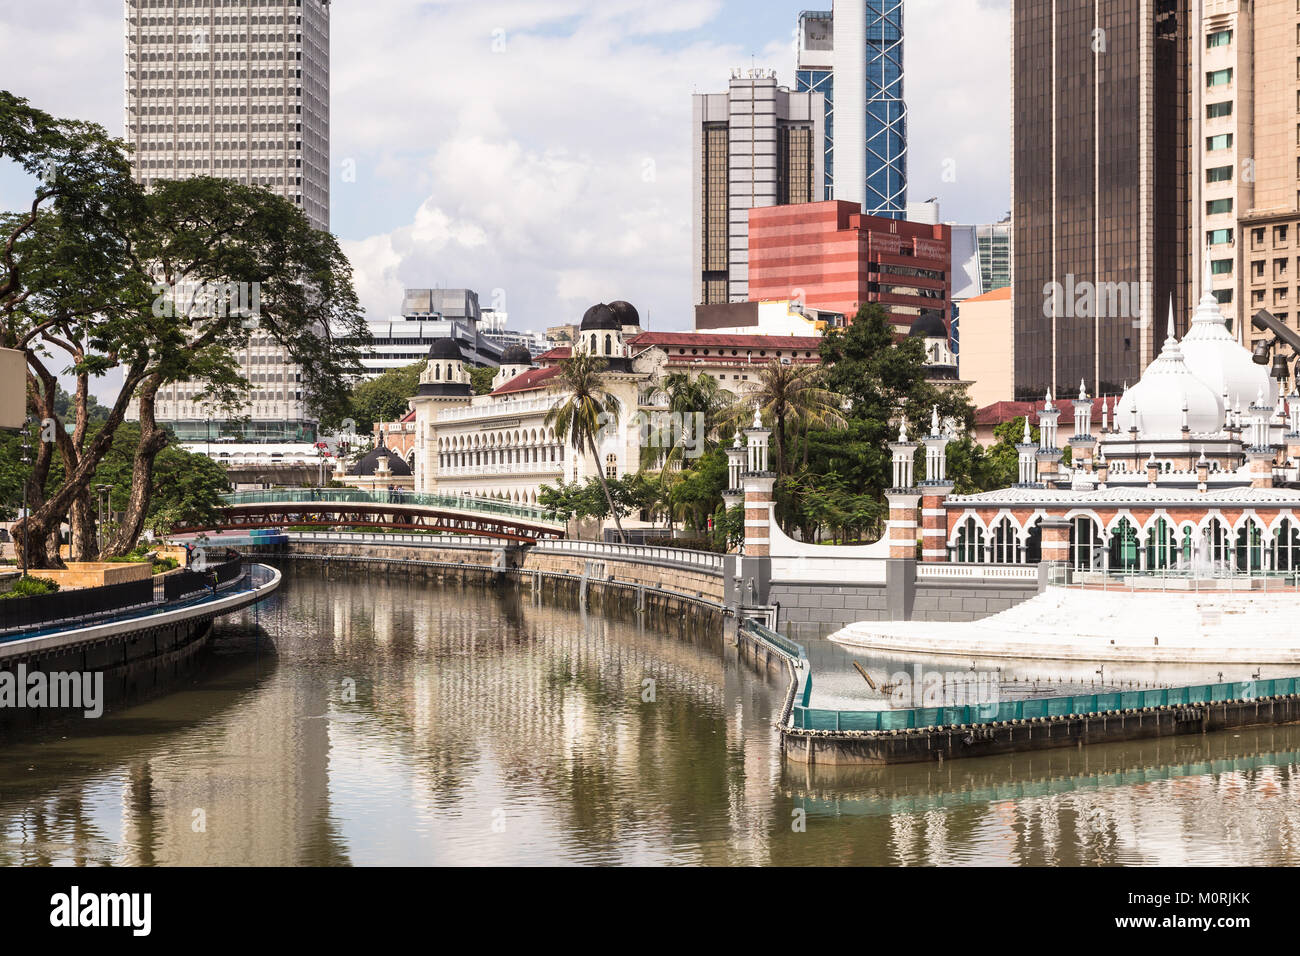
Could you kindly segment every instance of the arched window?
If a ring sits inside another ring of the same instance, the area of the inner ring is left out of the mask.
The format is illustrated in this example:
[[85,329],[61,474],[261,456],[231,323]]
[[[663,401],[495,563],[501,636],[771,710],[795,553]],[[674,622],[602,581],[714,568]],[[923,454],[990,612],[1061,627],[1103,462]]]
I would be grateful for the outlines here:
[[1148,570],[1159,570],[1171,568],[1177,563],[1178,541],[1174,525],[1164,517],[1158,517],[1150,526],[1146,535],[1146,558],[1145,565]]
[[1010,517],[1004,517],[995,523],[992,529],[992,562],[1002,564],[1019,563],[1020,545],[1017,527]]
[[1274,535],[1274,569],[1280,571],[1293,571],[1300,570],[1300,526],[1294,518],[1287,516],[1280,521]]
[[1039,564],[1042,560],[1042,519],[1038,518],[1032,521],[1024,538],[1022,561],[1027,564]]
[[959,524],[953,551],[953,560],[958,563],[981,563],[985,542],[984,531],[973,516],[969,516]]
[[1262,530],[1256,522],[1248,519],[1238,531],[1236,536],[1235,561],[1236,570],[1241,571],[1257,572],[1263,570],[1263,537]]
[[1101,567],[1102,559],[1101,539],[1095,522],[1090,516],[1077,516],[1070,523],[1070,556],[1071,566],[1077,570],[1087,570]]
[[608,333],[605,337],[605,354],[608,355],[612,354],[612,338]]
[[1122,518],[1111,532],[1109,544],[1109,567],[1113,570],[1136,570],[1139,566],[1139,543],[1137,530],[1128,518]]

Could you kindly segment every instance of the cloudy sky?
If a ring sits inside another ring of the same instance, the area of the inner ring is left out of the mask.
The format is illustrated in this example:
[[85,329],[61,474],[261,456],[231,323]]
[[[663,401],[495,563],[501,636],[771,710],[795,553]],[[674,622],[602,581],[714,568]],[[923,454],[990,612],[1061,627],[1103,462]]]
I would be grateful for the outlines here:
[[[638,305],[654,329],[689,328],[692,322],[690,270],[690,93],[723,91],[732,67],[771,67],[782,82],[793,86],[795,24],[800,0],[336,0],[331,13],[331,225],[354,264],[357,289],[372,318],[396,314],[404,286],[468,287],[510,313],[510,326],[523,329],[574,321],[592,302],[623,298]],[[938,195],[944,220],[967,222],[996,221],[1009,209],[1009,0],[906,0],[906,95],[909,112],[909,196],[916,201]],[[117,0],[0,0],[0,85],[53,113],[98,121],[116,135],[122,134],[122,6]],[[30,185],[0,166],[0,209],[26,204]]]

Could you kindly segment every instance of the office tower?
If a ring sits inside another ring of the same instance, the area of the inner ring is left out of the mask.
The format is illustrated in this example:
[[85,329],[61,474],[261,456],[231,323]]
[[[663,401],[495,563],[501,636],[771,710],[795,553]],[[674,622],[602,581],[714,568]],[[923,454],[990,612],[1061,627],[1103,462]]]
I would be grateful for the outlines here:
[[1300,269],[1300,126],[1300,8],[1291,0],[1201,0],[1199,29],[1192,50],[1193,182],[1199,186],[1199,201],[1193,205],[1192,252],[1189,273],[1195,294],[1203,294],[1204,259],[1208,253],[1211,291],[1232,328],[1248,345],[1264,336],[1249,326],[1250,315],[1264,307],[1293,327],[1300,326],[1293,293],[1299,293],[1296,276]]
[[1086,381],[1093,394],[1109,394],[1138,379],[1162,340],[1170,302],[1183,325],[1187,312],[1189,164],[1189,0],[1013,0],[1012,165],[1013,221],[1013,301],[1017,398],[1041,398],[1049,388],[1058,396]]
[[906,219],[907,163],[906,109],[903,94],[903,0],[837,0],[830,11],[807,11],[800,14],[798,34],[797,90],[823,92],[826,110],[826,156],[829,178],[824,197],[857,203],[867,214]]
[[800,92],[816,92],[822,94],[824,101],[824,188],[822,198],[826,200],[834,199],[834,82],[833,59],[833,20],[831,11],[805,11],[800,14],[798,29],[799,46],[796,73],[796,90]]
[[792,206],[755,209],[750,214],[750,298],[759,301],[796,297],[805,309],[843,315],[850,323],[862,305],[878,302],[901,333],[907,333],[923,315],[937,315],[945,324],[950,313],[952,291],[951,260],[951,227],[937,222],[913,222],[863,214],[856,204],[836,200]]
[[750,208],[810,202],[823,196],[824,166],[822,156],[824,104],[820,93],[796,93],[778,85],[773,71],[767,70],[735,70],[726,93],[693,95],[693,252],[696,304],[715,304],[748,299],[748,216]]
[[[160,180],[207,174],[265,187],[300,206],[314,227],[329,228],[329,5],[327,0],[125,0],[125,137],[134,148],[135,176],[147,186]],[[247,406],[233,415],[216,415],[201,403],[201,383],[178,383],[162,390],[157,406],[158,421],[172,424],[181,440],[195,441],[223,435],[261,442],[313,440],[315,428],[302,393],[301,373],[289,360],[284,348],[256,332],[241,358],[252,389]]]

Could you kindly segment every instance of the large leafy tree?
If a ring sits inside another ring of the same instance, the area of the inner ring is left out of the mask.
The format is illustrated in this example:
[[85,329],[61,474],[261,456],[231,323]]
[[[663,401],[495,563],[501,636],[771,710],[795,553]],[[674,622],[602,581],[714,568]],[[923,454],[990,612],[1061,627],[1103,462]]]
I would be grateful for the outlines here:
[[264,189],[211,176],[161,182],[148,196],[145,222],[132,250],[132,264],[155,277],[157,296],[143,325],[152,360],[136,395],[141,432],[133,464],[132,492],[121,525],[105,552],[111,556],[130,552],[143,529],[153,489],[153,461],[171,438],[154,416],[158,391],[172,382],[202,381],[207,403],[218,408],[238,408],[251,385],[241,374],[239,354],[254,342],[281,347],[301,370],[301,387],[310,408],[323,418],[335,417],[350,399],[350,383],[361,374],[358,345],[369,337],[351,280],[351,267],[332,234],[314,228],[298,206]]
[[[132,550],[151,508],[154,460],[171,438],[154,417],[157,392],[171,382],[201,380],[211,405],[235,407],[250,385],[240,374],[238,357],[254,337],[281,345],[302,369],[302,389],[310,406],[324,417],[345,400],[349,380],[360,371],[354,344],[367,338],[346,260],[333,237],[312,228],[299,208],[263,189],[207,177],[160,184],[148,195],[132,181],[125,146],[94,125],[55,119],[7,93],[0,93],[0,152],[35,177],[31,208],[0,217],[0,344],[26,351],[29,368],[29,409],[46,422],[32,472],[31,566],[44,567],[59,562],[52,544],[65,516],[73,528],[73,552],[83,558],[95,555],[88,500],[91,480],[134,400],[140,424],[125,519],[107,550],[109,556]],[[123,386],[99,429],[90,435],[89,383],[114,365],[122,370]],[[74,376],[73,419],[68,429],[55,406],[57,374],[66,371]],[[226,307],[231,288],[244,290],[243,311]],[[63,465],[63,481],[47,485],[56,454]]]
[[[847,399],[846,423],[842,429],[818,431],[809,436],[809,465],[816,474],[839,474],[853,491],[879,498],[892,479],[888,444],[897,437],[899,416],[906,416],[915,439],[918,426],[928,427],[934,408],[946,425],[951,425],[972,463],[979,457],[978,450],[964,438],[974,427],[974,411],[963,388],[953,383],[936,383],[927,379],[923,342],[916,338],[898,339],[886,312],[876,304],[864,306],[848,328],[827,333],[821,346],[827,386]],[[960,484],[972,476],[961,467],[948,473]]]
[[[21,211],[0,214],[0,345],[24,351],[28,366],[28,412],[43,424],[32,433],[40,438],[28,482],[33,515],[25,520],[31,539],[30,565],[39,568],[58,561],[57,528],[65,516],[72,526],[74,549],[92,540],[88,483],[147,368],[148,354],[132,343],[137,315],[148,305],[148,279],[130,266],[132,233],[142,222],[144,194],[132,180],[124,145],[96,125],[53,117],[6,91],[0,91],[0,154],[30,175],[30,200]],[[88,439],[90,380],[114,365],[121,369],[124,385],[94,439]],[[76,382],[72,428],[66,430],[56,405],[58,373],[70,372]],[[47,490],[47,479],[57,458],[67,476],[58,488]]]
[[596,438],[608,420],[618,421],[621,413],[621,401],[604,387],[601,375],[608,365],[605,360],[580,350],[561,364],[553,389],[563,394],[561,401],[549,411],[545,420],[547,427],[553,427],[560,442],[567,441],[577,454],[589,453],[595,463],[595,473],[614,520],[620,541],[627,543],[620,516],[600,461]]
[[376,422],[389,422],[401,419],[409,410],[409,400],[417,391],[420,377],[427,363],[421,361],[411,365],[386,371],[377,377],[358,382],[352,389],[338,420],[329,420],[327,424],[337,426],[344,417],[352,419],[359,434],[369,433]]

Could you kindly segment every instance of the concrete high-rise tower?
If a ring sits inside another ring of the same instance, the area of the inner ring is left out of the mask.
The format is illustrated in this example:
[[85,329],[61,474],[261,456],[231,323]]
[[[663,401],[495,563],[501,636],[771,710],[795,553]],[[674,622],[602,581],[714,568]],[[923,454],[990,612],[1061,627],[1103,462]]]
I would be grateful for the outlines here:
[[813,202],[823,195],[824,165],[822,156],[824,104],[820,93],[796,93],[779,86],[772,70],[734,70],[727,94],[697,94],[693,98],[693,253],[696,305],[747,301],[748,297],[749,209],[769,206]]
[[[157,181],[200,175],[217,176],[267,188],[300,206],[314,227],[329,229],[329,0],[125,0],[125,138],[134,148],[135,177],[147,186]],[[247,407],[234,416],[248,422],[215,421],[197,400],[202,385],[181,382],[159,392],[158,421],[170,423],[183,441],[218,437],[212,430],[261,442],[313,440],[314,431],[301,388],[301,375],[281,346],[256,333],[242,358],[245,376],[253,387]]]
[[907,202],[907,144],[903,62],[903,0],[835,0],[830,11],[805,11],[799,18],[799,49],[796,76],[797,90],[822,92],[826,106],[826,156],[828,177],[825,198],[859,203],[865,213],[899,219],[905,218]]

